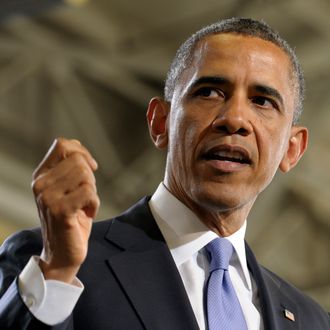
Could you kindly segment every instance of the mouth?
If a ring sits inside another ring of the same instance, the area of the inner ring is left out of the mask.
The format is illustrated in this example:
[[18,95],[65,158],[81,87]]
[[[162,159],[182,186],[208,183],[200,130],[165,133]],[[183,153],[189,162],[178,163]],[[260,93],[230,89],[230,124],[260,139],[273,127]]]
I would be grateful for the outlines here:
[[242,166],[250,165],[252,164],[252,160],[248,151],[245,149],[239,146],[224,145],[220,145],[207,150],[202,156],[203,159],[209,161],[213,161],[217,166],[221,168],[230,170],[242,168]]

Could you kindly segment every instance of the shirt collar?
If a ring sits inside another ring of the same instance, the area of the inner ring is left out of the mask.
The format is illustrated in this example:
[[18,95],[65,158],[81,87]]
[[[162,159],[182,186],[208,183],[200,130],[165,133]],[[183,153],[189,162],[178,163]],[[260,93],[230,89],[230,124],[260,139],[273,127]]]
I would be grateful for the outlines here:
[[[167,190],[163,183],[161,183],[149,201],[149,205],[152,213],[168,245],[176,265],[179,266],[190,258],[196,253],[205,247],[204,246],[219,235],[212,231],[202,222],[198,218],[192,211]],[[233,245],[235,252],[230,262],[236,268],[241,275],[244,282],[250,291],[251,289],[251,280],[247,265],[244,239],[246,230],[246,220],[242,227],[232,235],[226,237]]]

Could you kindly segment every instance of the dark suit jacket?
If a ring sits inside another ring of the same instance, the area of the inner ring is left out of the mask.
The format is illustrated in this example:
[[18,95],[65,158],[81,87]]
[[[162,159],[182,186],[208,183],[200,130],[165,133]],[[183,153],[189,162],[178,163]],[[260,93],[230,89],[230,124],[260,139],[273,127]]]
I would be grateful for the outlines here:
[[[39,255],[42,247],[40,229],[24,231],[14,235],[5,242],[0,251],[0,283],[1,287],[0,314],[0,329],[22,329],[129,330],[147,329],[152,330],[197,330],[198,326],[178,271],[163,237],[154,220],[148,206],[148,199],[144,198],[130,209],[120,216],[111,220],[95,223],[91,233],[88,255],[79,272],[78,276],[85,285],[85,289],[72,314],[65,322],[54,327],[45,326],[33,317],[23,303],[17,290],[17,277],[31,255]],[[257,264],[254,255],[246,245],[248,265],[258,286],[263,318],[266,330],[287,330],[291,329],[320,330],[330,330],[329,315],[319,307],[315,302],[275,275]],[[295,314],[295,323],[284,317],[285,308]]]

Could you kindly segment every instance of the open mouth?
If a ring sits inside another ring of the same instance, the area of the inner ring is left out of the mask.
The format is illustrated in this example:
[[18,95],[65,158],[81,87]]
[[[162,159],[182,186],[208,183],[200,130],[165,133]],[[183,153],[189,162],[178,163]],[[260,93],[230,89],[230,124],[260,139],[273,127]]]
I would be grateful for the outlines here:
[[230,162],[250,165],[252,162],[250,157],[247,151],[244,149],[240,147],[231,146],[223,145],[224,146],[219,146],[212,148],[202,155],[205,160],[214,160]]

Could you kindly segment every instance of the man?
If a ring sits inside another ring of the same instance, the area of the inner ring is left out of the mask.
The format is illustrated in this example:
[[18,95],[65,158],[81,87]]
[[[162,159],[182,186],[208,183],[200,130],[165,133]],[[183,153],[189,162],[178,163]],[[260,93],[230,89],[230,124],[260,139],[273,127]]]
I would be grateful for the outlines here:
[[[143,199],[122,215],[114,219],[92,224],[99,205],[93,172],[98,168],[96,162],[88,151],[76,140],[57,139],[33,175],[33,187],[41,222],[41,230],[24,231],[8,239],[2,247],[0,260],[1,276],[0,324],[2,329],[218,329],[329,329],[329,316],[313,301],[272,273],[258,265],[249,247],[244,245],[246,219],[256,198],[271,181],[278,168],[285,173],[293,168],[306,150],[308,135],[306,127],[297,126],[302,107],[304,84],[299,64],[291,48],[264,23],[246,19],[231,19],[216,23],[199,31],[181,46],[168,73],[165,89],[165,99],[154,98],[150,101],[147,116],[151,138],[158,149],[167,149],[167,159],[164,179],[152,197]],[[210,247],[214,241],[228,245],[230,262],[220,270],[227,288],[221,287],[211,292],[212,277],[219,269],[212,269],[215,259]],[[220,295],[228,306],[213,303]]]

